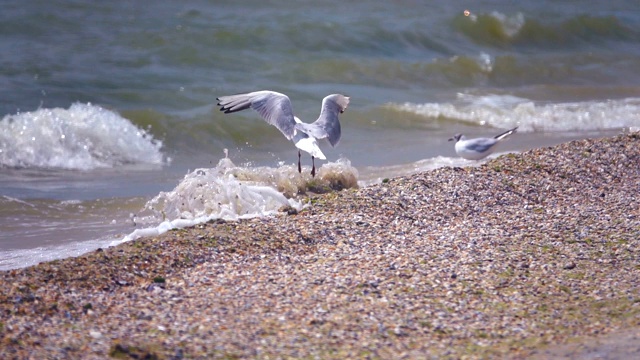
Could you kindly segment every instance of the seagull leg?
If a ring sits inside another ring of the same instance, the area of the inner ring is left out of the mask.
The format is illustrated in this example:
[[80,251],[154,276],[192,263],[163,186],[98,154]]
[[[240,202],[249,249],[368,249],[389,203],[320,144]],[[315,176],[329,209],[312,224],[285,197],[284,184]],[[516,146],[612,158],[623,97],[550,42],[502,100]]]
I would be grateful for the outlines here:
[[298,154],[298,168],[300,174],[301,172],[301,154],[299,149]]
[[312,177],[315,177],[315,160],[313,156],[312,157],[312,169],[311,173]]

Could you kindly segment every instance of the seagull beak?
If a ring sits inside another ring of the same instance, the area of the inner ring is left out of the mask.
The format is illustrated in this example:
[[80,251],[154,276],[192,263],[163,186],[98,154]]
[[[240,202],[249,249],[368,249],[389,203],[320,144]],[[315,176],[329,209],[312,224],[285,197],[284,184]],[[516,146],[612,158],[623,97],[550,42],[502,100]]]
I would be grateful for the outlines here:
[[448,141],[452,141],[456,139],[455,138],[449,138]]

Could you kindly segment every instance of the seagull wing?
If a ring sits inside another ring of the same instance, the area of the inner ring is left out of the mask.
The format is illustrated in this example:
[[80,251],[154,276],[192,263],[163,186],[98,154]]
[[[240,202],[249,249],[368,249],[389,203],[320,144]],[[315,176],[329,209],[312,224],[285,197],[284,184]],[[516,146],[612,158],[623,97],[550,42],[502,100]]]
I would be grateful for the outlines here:
[[340,94],[332,94],[323,99],[319,118],[313,124],[296,124],[296,129],[304,132],[318,139],[326,138],[333,147],[337,145],[341,137],[341,128],[338,116],[345,111],[351,98]]
[[479,138],[473,139],[465,141],[464,147],[471,151],[475,151],[481,153],[485,152],[492,148],[497,142],[497,139],[483,138]]
[[287,139],[291,140],[294,136],[296,123],[294,119],[292,106],[289,98],[285,95],[277,92],[267,90],[263,90],[249,93],[217,97],[221,112],[227,113],[231,113],[251,108],[257,111],[266,122],[276,127],[284,134]]

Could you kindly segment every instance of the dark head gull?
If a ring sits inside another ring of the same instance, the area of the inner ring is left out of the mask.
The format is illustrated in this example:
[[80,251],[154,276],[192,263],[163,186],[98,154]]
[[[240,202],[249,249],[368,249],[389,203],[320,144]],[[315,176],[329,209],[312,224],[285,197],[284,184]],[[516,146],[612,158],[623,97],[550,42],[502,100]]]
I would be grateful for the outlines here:
[[455,141],[455,152],[461,157],[468,160],[481,160],[494,152],[496,146],[499,142],[515,132],[518,127],[516,127],[491,138],[481,138],[467,139],[461,134],[456,134],[448,141]]

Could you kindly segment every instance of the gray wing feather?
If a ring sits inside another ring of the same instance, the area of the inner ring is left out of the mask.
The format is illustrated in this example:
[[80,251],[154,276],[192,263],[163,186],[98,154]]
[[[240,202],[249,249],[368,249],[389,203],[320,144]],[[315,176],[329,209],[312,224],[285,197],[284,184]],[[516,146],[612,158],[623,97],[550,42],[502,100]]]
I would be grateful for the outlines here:
[[227,113],[231,113],[251,108],[257,111],[266,122],[276,127],[290,140],[293,138],[295,130],[295,122],[291,103],[289,98],[283,94],[271,91],[264,90],[248,93],[217,97],[219,107],[221,106],[220,111]]
[[465,147],[471,150],[479,152],[484,152],[488,150],[496,144],[498,142],[494,139],[484,138],[480,138],[478,139],[474,139],[474,140],[467,143]]
[[320,116],[314,123],[305,125],[297,124],[295,127],[319,139],[326,138],[333,147],[337,145],[341,137],[341,128],[339,120],[339,114],[344,112],[349,104],[350,98],[340,94],[333,94],[324,98],[322,104]]

